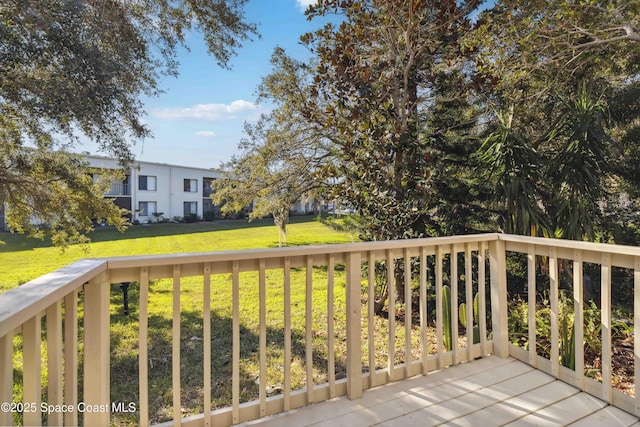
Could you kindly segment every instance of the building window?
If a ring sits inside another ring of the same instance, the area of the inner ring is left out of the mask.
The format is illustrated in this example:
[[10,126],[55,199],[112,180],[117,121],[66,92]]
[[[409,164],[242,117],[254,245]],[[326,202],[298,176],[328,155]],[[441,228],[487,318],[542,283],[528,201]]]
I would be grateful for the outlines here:
[[213,178],[203,178],[203,197],[207,198],[210,197],[213,192],[213,187],[212,189],[213,182]]
[[195,215],[197,215],[198,211],[197,210],[197,202],[184,202],[184,216]]
[[140,176],[139,177],[139,190],[154,191],[158,190],[157,189],[156,184],[156,177],[154,176],[146,176],[142,175]]
[[157,202],[147,201],[149,202],[139,202],[139,215],[142,216],[151,216],[155,213],[157,212]]
[[199,182],[195,179],[184,179],[184,191],[187,192],[197,192],[197,182]]

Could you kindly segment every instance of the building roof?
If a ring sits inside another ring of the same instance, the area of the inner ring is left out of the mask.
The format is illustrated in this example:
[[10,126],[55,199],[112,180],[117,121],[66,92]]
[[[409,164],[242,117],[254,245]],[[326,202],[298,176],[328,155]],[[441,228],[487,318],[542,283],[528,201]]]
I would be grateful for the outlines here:
[[[211,168],[207,169],[190,166],[178,165],[159,162],[152,162],[140,160],[134,160],[134,165],[149,165],[176,168],[190,169],[205,172],[220,174],[220,170],[216,168]],[[82,152],[81,156],[88,159],[105,160],[109,161],[118,162],[118,159],[111,157],[98,155],[94,155],[86,152]]]

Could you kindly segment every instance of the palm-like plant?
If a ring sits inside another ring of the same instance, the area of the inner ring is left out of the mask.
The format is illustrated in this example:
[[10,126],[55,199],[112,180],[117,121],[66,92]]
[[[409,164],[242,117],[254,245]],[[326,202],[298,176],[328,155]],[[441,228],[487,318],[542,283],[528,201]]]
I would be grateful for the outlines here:
[[598,202],[602,199],[606,177],[614,170],[611,160],[610,140],[604,128],[604,103],[592,97],[584,84],[575,100],[563,101],[565,109],[564,117],[549,135],[550,140],[560,141],[560,148],[553,161],[554,181],[557,187],[555,204],[557,211],[555,215],[557,234],[564,238],[581,240],[585,237],[594,238],[594,224],[599,214]]
[[540,160],[537,152],[527,138],[514,131],[513,126],[514,111],[512,107],[507,113],[496,112],[499,129],[490,134],[485,140],[481,147],[480,160],[487,168],[491,177],[497,181],[496,195],[503,204],[504,214],[504,228],[507,233],[534,235],[539,231],[545,232],[548,227],[547,222],[538,202],[537,184],[540,180],[539,171]]

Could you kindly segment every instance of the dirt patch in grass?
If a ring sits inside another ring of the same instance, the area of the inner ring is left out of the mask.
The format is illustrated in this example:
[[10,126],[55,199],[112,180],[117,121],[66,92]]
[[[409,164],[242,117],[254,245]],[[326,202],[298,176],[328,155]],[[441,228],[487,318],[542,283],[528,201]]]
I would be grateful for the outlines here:
[[[634,398],[635,395],[634,353],[633,355],[634,343],[634,337],[631,336],[624,339],[619,339],[614,341],[612,347],[612,376],[613,388],[618,390]],[[585,372],[597,381],[602,382],[602,362],[601,355],[592,351],[587,351],[585,354]]]

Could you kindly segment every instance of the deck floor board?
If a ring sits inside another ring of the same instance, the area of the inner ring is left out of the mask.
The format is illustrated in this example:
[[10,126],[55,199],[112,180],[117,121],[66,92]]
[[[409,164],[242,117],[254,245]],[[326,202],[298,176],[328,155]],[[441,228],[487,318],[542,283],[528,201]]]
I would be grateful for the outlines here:
[[577,427],[598,425],[617,426],[640,425],[637,418],[525,364],[512,358],[502,359],[491,356],[473,362],[454,366],[425,375],[381,386],[365,391],[363,398],[351,401],[344,397],[312,405],[282,414],[243,424],[243,426],[270,427],[274,426],[295,427],[312,426],[316,427],[335,426],[362,427],[374,426],[389,427],[398,426],[407,427],[448,425],[455,426],[528,426],[532,425],[564,426],[569,425]]

